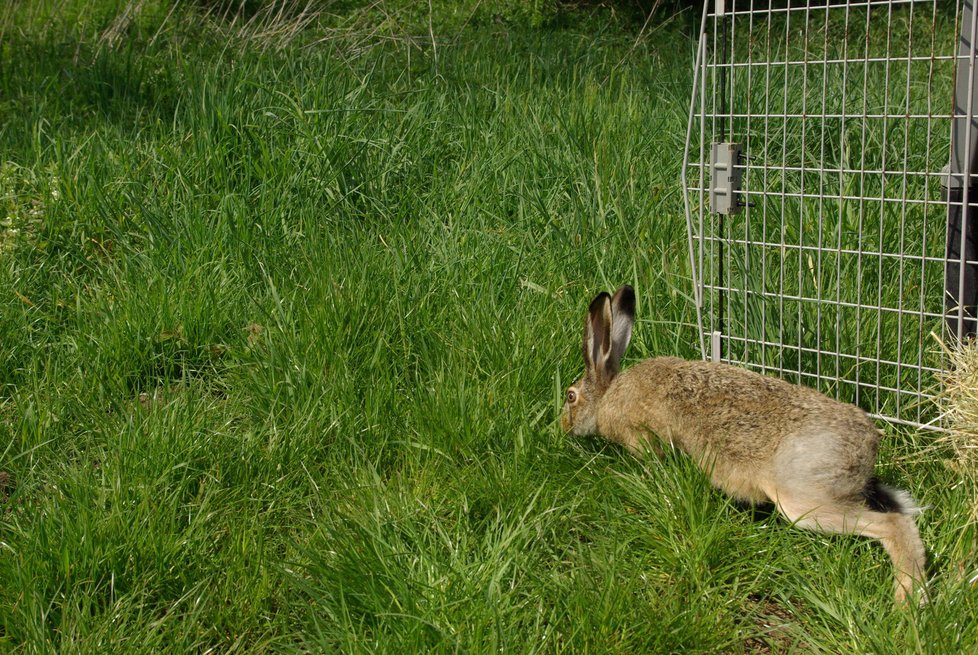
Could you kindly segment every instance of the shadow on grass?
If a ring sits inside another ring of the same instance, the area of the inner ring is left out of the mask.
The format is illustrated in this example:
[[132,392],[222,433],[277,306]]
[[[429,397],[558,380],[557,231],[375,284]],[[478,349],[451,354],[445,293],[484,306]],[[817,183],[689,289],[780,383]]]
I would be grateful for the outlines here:
[[[56,41],[54,37],[31,37],[8,35],[3,54],[5,64],[0,73],[0,91],[10,123],[0,134],[0,140],[8,149],[9,156],[33,147],[33,140],[28,137],[37,133],[36,124],[42,121],[52,124],[59,131],[65,129],[91,132],[100,125],[107,125],[127,135],[134,135],[144,124],[173,121],[180,95],[177,70],[172,64],[154,56],[150,48],[139,42],[124,43],[116,49],[99,48],[79,41]],[[65,134],[57,134],[57,140],[66,141]]]

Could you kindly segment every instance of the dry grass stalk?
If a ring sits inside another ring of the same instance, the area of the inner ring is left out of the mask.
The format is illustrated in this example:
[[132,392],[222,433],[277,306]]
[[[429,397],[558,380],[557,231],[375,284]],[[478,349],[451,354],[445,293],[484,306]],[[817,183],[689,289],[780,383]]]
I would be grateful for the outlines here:
[[[961,476],[962,482],[969,486],[973,495],[970,514],[966,520],[973,524],[978,522],[978,341],[969,341],[959,347],[949,347],[941,342],[949,363],[948,371],[943,375],[944,391],[939,398],[947,431],[940,442],[953,451],[953,458],[947,462],[949,467]],[[975,566],[976,554],[972,548],[957,565],[958,575],[974,584],[978,581],[978,570]]]
[[978,478],[978,342],[968,342],[957,348],[953,348],[941,343],[950,364],[948,372],[943,375],[944,391],[940,399],[947,431],[943,441],[952,448],[955,454],[954,466],[974,479]]

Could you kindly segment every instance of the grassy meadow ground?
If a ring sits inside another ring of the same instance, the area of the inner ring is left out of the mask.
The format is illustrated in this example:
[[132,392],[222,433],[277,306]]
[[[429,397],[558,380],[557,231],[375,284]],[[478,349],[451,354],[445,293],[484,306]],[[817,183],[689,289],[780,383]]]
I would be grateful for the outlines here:
[[640,32],[607,16],[540,29],[487,22],[399,31],[395,16],[367,13],[308,28],[293,41],[191,15],[151,1],[126,29],[112,30],[124,3],[36,2],[0,9],[0,646],[5,653],[277,652],[688,652],[965,653],[978,651],[978,601],[958,570],[975,564],[974,494],[925,435],[888,431],[878,472],[931,507],[919,522],[933,562],[932,603],[919,610],[893,611],[890,563],[876,542],[795,531],[778,517],[732,504],[681,455],[638,461],[599,441],[565,439],[556,423],[564,387],[580,373],[580,318],[594,292],[628,282],[639,291],[639,319],[626,365],[650,354],[697,355],[679,177],[694,46],[684,18]]

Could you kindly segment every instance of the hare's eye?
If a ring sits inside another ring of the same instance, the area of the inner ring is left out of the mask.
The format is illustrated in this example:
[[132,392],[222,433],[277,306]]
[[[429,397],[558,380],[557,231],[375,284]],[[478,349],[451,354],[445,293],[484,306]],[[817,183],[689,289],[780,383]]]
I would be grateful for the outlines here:
[[566,396],[566,400],[568,404],[574,404],[577,400],[577,392],[573,389],[568,389]]

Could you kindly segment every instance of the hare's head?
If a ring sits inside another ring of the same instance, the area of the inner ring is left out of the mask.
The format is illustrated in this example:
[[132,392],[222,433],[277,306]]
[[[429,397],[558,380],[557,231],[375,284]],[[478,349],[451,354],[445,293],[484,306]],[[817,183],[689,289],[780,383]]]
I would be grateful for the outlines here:
[[620,288],[613,297],[604,291],[594,298],[585,317],[582,351],[585,367],[584,375],[567,389],[560,424],[565,431],[576,435],[584,435],[596,432],[597,408],[603,395],[618,374],[621,360],[630,339],[635,309],[635,294],[633,288],[627,285]]

